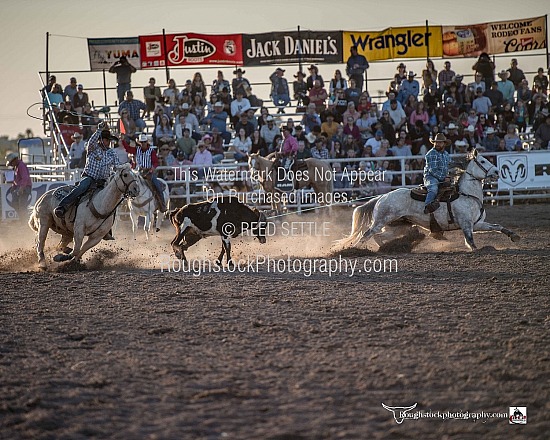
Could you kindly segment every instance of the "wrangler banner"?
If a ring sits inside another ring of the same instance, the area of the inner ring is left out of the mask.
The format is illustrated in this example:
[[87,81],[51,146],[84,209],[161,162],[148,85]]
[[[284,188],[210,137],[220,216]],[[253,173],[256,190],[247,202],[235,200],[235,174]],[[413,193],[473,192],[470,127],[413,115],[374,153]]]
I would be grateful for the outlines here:
[[498,54],[543,49],[547,47],[545,17],[539,17],[509,21],[458,26],[443,26],[443,57],[477,57],[483,52],[491,54]]
[[245,66],[266,65],[284,63],[296,63],[300,62],[311,63],[328,63],[333,64],[342,62],[342,31],[293,31],[291,32],[272,32],[268,33],[243,35],[243,56]]
[[441,26],[429,26],[428,31],[424,26],[414,27],[390,28],[380,31],[375,31],[371,32],[365,31],[359,32],[347,31],[343,32],[343,42],[345,55],[342,61],[346,62],[350,47],[354,45],[358,46],[358,53],[364,55],[368,61],[385,60],[399,58],[426,58],[427,52],[427,46],[429,42],[429,57],[441,57],[442,53],[441,38]]
[[140,55],[139,41],[138,37],[132,37],[130,38],[102,38],[88,39],[88,47],[91,71],[95,71],[108,70],[122,55],[126,56],[128,60],[136,69],[140,69]]
[[166,35],[166,49],[163,35],[139,36],[141,55],[141,69],[165,67],[167,61],[167,66],[184,66],[206,64],[233,65],[242,65],[242,38],[241,34],[219,35],[211,35],[188,33]]

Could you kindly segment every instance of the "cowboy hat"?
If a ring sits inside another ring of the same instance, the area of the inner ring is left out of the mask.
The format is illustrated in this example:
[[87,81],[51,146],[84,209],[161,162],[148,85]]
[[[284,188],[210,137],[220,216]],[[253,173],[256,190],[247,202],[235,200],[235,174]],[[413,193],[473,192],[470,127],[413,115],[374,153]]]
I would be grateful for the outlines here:
[[105,139],[114,140],[118,140],[118,138],[112,135],[109,129],[103,129],[101,132],[101,138]]
[[240,68],[237,68],[237,69],[233,71],[233,74],[237,75],[235,74],[239,73],[245,74],[245,71]]
[[314,134],[310,132],[305,136],[307,141],[311,144],[315,142],[316,138],[315,134]]
[[300,71],[299,71],[294,75],[292,75],[296,78],[298,78],[300,75],[304,77],[306,76],[304,72]]
[[446,146],[447,145],[450,145],[452,141],[449,139],[447,139],[443,133],[437,133],[434,139],[430,138],[430,142],[435,145],[436,142],[444,142]]
[[510,74],[509,72],[505,70],[501,70],[498,75],[500,76],[498,77],[506,76],[504,77],[508,78]]
[[75,132],[71,137],[74,141],[77,138],[82,138],[82,134],[79,132]]

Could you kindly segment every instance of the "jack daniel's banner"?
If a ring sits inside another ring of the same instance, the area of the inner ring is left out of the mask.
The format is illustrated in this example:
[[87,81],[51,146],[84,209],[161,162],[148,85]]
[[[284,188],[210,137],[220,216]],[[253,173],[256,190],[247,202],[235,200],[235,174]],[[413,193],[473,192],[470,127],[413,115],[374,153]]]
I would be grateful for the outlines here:
[[242,35],[244,66],[252,66],[301,62],[308,63],[341,63],[343,58],[342,47],[342,31],[294,31],[292,32],[274,32],[259,34],[246,34]]
[[206,64],[235,65],[242,65],[241,34],[221,35],[209,35],[189,33],[166,34],[166,49],[163,35],[156,35],[140,36],[141,69],[165,67],[167,59],[167,66],[184,66]]

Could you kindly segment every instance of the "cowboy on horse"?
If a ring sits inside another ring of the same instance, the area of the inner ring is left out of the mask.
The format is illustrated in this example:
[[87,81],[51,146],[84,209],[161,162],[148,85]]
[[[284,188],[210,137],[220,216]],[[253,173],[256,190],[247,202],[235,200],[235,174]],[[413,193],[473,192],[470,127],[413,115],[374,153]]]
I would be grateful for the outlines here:
[[[89,139],[86,147],[87,153],[86,161],[81,180],[60,202],[54,211],[55,216],[59,218],[63,218],[68,208],[84,195],[93,183],[100,187],[104,185],[114,167],[121,165],[116,152],[110,148],[110,141],[118,139],[111,134],[110,130],[103,122],[98,125],[98,129]],[[110,231],[105,237],[106,240],[114,240]]]
[[136,142],[140,148],[124,145],[127,152],[134,155],[136,168],[146,180],[152,190],[158,205],[159,210],[162,212],[166,212],[167,208],[163,192],[164,192],[163,183],[159,181],[154,171],[159,165],[158,157],[155,150],[150,145],[148,135],[141,133]]
[[435,137],[429,141],[435,146],[427,152],[425,156],[424,179],[424,185],[426,186],[427,192],[425,203],[424,213],[429,214],[438,209],[440,205],[436,199],[439,188],[439,184],[446,180],[449,168],[450,159],[450,155],[445,149],[446,146],[450,145],[451,141],[446,138],[444,134],[438,133]]

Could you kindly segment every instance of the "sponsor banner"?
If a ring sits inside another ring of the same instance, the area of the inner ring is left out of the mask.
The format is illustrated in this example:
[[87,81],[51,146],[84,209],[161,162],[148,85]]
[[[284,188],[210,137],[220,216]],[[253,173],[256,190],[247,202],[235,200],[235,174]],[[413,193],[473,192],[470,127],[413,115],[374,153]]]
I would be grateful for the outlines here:
[[498,190],[520,189],[541,188],[550,188],[550,152],[531,152],[528,154],[519,153],[513,154],[501,154],[497,156],[497,163],[499,170]]
[[[235,65],[242,65],[242,36],[238,34],[218,35],[211,35],[188,33],[181,34],[151,35],[139,37],[140,46],[141,64],[142,69],[150,68],[165,67],[167,61],[168,66],[180,66],[206,64]],[[166,49],[164,42],[166,38]]]
[[354,45],[358,46],[358,53],[363,55],[370,61],[383,60],[401,58],[426,58],[427,52],[427,47],[429,42],[429,57],[441,57],[442,53],[441,36],[441,26],[429,26],[428,31],[424,25],[417,27],[411,27],[389,28],[381,31],[365,32],[355,32],[349,31],[343,32],[343,48],[346,55],[342,61],[346,62],[349,53],[350,47]]
[[128,60],[136,69],[140,69],[140,46],[138,37],[133,37],[129,38],[104,38],[88,39],[88,47],[91,71],[95,71],[108,70],[122,55],[126,56]]
[[[12,186],[8,184],[2,184],[0,187],[0,194],[2,213],[2,220],[15,220],[18,218],[17,213],[13,206],[11,193],[12,189]],[[75,184],[71,181],[59,181],[55,182],[33,182],[32,189],[28,202],[29,207],[33,206],[40,197],[46,192],[50,190],[62,186]]]
[[443,57],[478,57],[483,51],[492,54],[510,53],[547,48],[545,17],[539,17],[518,20],[458,26],[443,26]]
[[342,31],[328,31],[324,32],[316,31],[294,31],[290,32],[274,32],[259,34],[243,34],[243,57],[245,66],[252,66],[302,62],[307,63],[339,63],[343,62],[342,41]]

